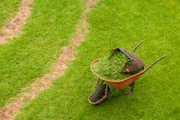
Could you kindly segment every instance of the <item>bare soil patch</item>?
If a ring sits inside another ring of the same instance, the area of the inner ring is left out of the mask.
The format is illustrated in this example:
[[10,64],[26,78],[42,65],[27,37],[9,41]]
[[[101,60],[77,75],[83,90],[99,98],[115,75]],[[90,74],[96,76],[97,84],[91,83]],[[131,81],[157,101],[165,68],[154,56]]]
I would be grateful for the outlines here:
[[7,39],[11,39],[18,36],[22,31],[20,30],[22,30],[22,26],[27,22],[27,20],[31,13],[30,8],[30,6],[29,6],[32,2],[34,0],[22,0],[20,7],[19,6],[19,11],[18,11],[16,16],[10,20],[10,22],[2,27],[0,34],[0,44],[6,44],[8,43]]

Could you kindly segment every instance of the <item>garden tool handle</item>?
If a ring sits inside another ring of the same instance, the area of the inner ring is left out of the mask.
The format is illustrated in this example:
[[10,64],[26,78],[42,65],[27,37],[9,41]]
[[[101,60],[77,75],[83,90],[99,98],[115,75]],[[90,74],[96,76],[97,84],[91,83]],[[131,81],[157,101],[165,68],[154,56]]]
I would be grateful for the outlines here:
[[140,41],[134,48],[132,51],[132,53],[136,51],[136,50],[143,42],[144,41]]
[[163,56],[161,57],[154,62],[147,68],[146,69],[144,72],[144,73],[150,69],[152,67],[158,62],[166,57],[167,56]]

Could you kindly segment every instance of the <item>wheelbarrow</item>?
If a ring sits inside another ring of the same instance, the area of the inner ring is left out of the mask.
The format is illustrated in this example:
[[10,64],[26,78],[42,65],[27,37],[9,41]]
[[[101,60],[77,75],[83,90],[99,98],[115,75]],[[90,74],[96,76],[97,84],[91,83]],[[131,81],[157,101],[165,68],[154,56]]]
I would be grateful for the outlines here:
[[[110,80],[103,77],[99,75],[95,72],[94,73],[93,66],[93,65],[99,61],[100,59],[95,60],[91,63],[90,68],[90,69],[93,74],[94,75],[98,78],[98,82],[96,87],[96,91],[95,91],[89,96],[88,101],[90,104],[94,104],[95,105],[100,104],[108,98],[112,93],[115,89],[119,90],[124,88],[128,86],[132,87],[131,88],[130,92],[124,92],[126,93],[123,93],[127,95],[132,93],[133,91],[135,81],[139,79],[139,77],[149,70],[152,67],[158,62],[167,56],[163,56],[161,57],[154,62],[148,67],[147,68],[143,68],[142,70],[137,73],[130,76],[122,80]],[[134,48],[132,52],[134,52],[139,45],[143,43],[142,42],[140,43]],[[90,98],[93,97],[91,96],[95,97],[96,100],[92,101],[91,100]],[[111,91],[109,86],[111,86],[113,90],[112,89]],[[105,82],[108,84],[103,84]]]

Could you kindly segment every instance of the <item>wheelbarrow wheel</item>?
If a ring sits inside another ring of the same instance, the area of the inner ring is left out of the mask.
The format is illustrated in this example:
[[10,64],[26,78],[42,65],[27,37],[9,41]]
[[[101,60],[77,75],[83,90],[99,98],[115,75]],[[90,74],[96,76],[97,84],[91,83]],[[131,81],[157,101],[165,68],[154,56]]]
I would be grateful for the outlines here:
[[94,104],[99,104],[106,100],[109,96],[110,94],[110,89],[108,85],[105,84],[99,85],[93,93],[89,96],[89,101],[88,99],[89,103]]

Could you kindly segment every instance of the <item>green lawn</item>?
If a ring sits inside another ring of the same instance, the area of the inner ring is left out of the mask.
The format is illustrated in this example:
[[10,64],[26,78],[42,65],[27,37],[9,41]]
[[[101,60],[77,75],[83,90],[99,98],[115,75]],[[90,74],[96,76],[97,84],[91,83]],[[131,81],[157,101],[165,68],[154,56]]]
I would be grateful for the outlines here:
[[10,41],[9,45],[0,45],[0,97],[1,95],[0,102],[0,107],[1,107],[10,100],[8,99],[16,95],[26,86],[36,79],[41,76],[50,69],[52,64],[58,56],[60,51],[60,47],[68,44],[72,34],[75,30],[76,25],[81,16],[82,10],[82,3],[77,0],[60,0],[62,1],[56,0],[48,0],[44,1],[40,0],[34,0],[32,7],[32,14],[27,24],[23,28],[23,34],[19,37]]
[[0,3],[0,28],[7,22],[8,22],[9,17],[13,17],[11,16],[15,15],[16,11],[18,10],[18,6],[20,5],[21,0],[1,0]]
[[[179,65],[180,59],[180,43],[179,36],[180,28],[179,23],[180,19],[180,4],[178,0],[165,1],[155,0],[148,1],[140,0],[137,1],[133,0],[120,1],[116,0],[100,0],[96,8],[92,12],[88,14],[88,21],[90,26],[88,35],[85,40],[78,49],[78,54],[75,61],[73,61],[71,65],[66,71],[64,76],[56,80],[51,88],[45,91],[27,106],[22,109],[22,113],[17,116],[16,120],[60,120],[58,119],[67,120],[130,120],[134,119],[150,120],[154,119],[163,120],[167,119],[172,120],[177,120],[180,116],[180,93],[179,95],[180,85]],[[146,65],[146,67],[159,57],[163,55],[167,55],[167,58],[166,58],[141,77],[135,84],[134,92],[132,95],[126,96],[122,95],[123,91],[128,90],[127,88],[118,92],[104,103],[98,106],[90,105],[87,100],[88,97],[95,87],[97,79],[92,74],[89,67],[90,63],[95,59],[102,57],[108,54],[111,49],[115,47],[122,47],[131,50],[142,39],[144,43],[135,53],[142,58]],[[35,72],[39,73],[39,69]]]

